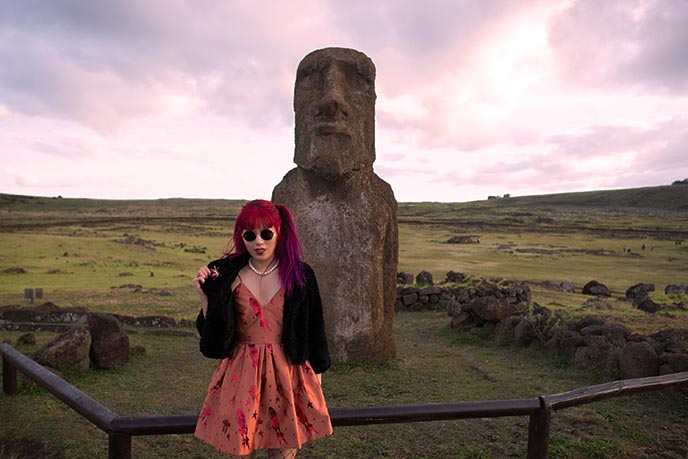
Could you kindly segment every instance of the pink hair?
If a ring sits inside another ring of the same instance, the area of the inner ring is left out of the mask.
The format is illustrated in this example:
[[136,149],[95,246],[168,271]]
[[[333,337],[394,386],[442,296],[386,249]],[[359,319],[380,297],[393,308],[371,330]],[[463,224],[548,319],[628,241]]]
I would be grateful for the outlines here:
[[248,252],[242,236],[244,230],[262,227],[275,227],[277,231],[277,245],[275,253],[279,261],[279,274],[281,283],[287,295],[291,293],[295,287],[303,287],[305,283],[305,277],[303,267],[301,263],[303,256],[301,246],[291,213],[284,205],[276,205],[269,201],[263,200],[253,200],[244,204],[235,221],[232,241],[235,249],[226,254],[230,257],[248,256]]

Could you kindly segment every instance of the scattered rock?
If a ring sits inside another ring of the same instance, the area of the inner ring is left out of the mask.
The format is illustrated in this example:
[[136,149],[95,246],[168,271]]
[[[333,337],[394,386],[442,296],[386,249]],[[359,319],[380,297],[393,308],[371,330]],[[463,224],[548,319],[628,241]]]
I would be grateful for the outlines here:
[[53,340],[42,347],[35,353],[34,360],[41,365],[47,366],[58,369],[68,369],[72,368],[81,369],[85,369],[89,368],[89,351],[91,343],[91,337],[87,328],[82,326],[75,326],[69,331],[60,335]]
[[514,343],[525,346],[531,344],[536,338],[533,325],[531,321],[527,317],[523,317],[521,321],[517,324],[514,330]]
[[467,274],[452,272],[454,271],[449,271],[446,276],[445,283],[456,283],[456,284],[465,282],[468,278]]
[[574,364],[578,367],[584,369],[593,369],[597,370],[610,371],[616,366],[613,357],[612,346],[602,336],[595,336],[594,339],[586,340],[586,345],[577,348],[574,357]]
[[1,272],[4,274],[27,274],[26,270],[20,267],[13,267],[5,269]]
[[579,331],[587,327],[594,325],[604,325],[604,320],[600,318],[593,316],[587,316],[582,319],[576,323],[575,328]]
[[515,329],[522,319],[522,317],[518,315],[512,315],[498,322],[495,328],[495,333],[500,341],[509,341],[514,339],[514,333]]
[[88,323],[92,341],[90,349],[90,358],[95,368],[104,369],[111,369],[129,361],[130,353],[130,346],[129,339],[120,321],[112,315],[106,314],[97,314],[93,313],[88,315]]
[[673,294],[688,295],[688,284],[670,284],[665,287],[665,294]]
[[661,308],[660,304],[656,303],[648,297],[645,297],[644,299],[636,303],[637,304],[637,308],[645,312],[654,314]]
[[463,311],[472,312],[474,316],[485,322],[498,322],[514,314],[515,311],[512,305],[495,297],[488,296],[478,297],[462,307]]
[[82,307],[75,307],[61,308],[51,302],[47,302],[34,307],[13,307],[0,310],[0,318],[13,322],[33,322],[56,323],[76,323],[84,319],[87,312],[86,308]]
[[194,329],[196,325],[195,321],[186,319],[180,319],[178,323],[178,326],[181,327],[194,327]]
[[451,328],[456,329],[461,329],[472,328],[474,324],[474,321],[471,315],[467,311],[463,311],[453,316],[451,323]]
[[626,298],[629,298],[637,301],[641,301],[649,296],[649,292],[655,291],[655,285],[651,283],[638,283],[628,288],[625,294]]
[[628,379],[655,376],[659,375],[660,360],[653,346],[646,342],[636,342],[628,344],[622,348],[619,354],[619,368],[623,379]]
[[419,272],[419,273],[416,277],[416,284],[419,286],[432,285],[430,286],[434,285],[433,278],[432,274],[427,271],[423,270]]
[[672,373],[675,372],[681,372],[688,371],[688,354],[663,354],[660,359],[666,363],[670,368]]
[[457,235],[459,236],[454,236],[447,240],[446,243],[463,244],[471,244],[480,243],[480,236],[474,235]]
[[609,289],[603,284],[595,280],[592,280],[585,285],[582,290],[582,294],[601,296],[610,297],[611,293]]
[[403,272],[399,272],[398,274],[397,272],[397,284],[400,285],[408,285],[413,283],[413,275],[408,273]]
[[19,344],[30,345],[35,345],[37,341],[35,335],[32,333],[25,333],[20,336],[17,340],[18,345]]

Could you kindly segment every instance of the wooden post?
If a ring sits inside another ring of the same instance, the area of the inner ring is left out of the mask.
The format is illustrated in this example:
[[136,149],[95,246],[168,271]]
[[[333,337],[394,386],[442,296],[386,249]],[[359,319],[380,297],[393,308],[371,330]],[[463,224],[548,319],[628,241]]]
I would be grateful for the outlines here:
[[3,356],[2,360],[3,364],[3,390],[5,394],[10,395],[15,395],[17,392],[17,369]]
[[530,416],[528,443],[527,459],[548,459],[549,455],[548,451],[550,426],[552,410],[548,403],[540,396],[540,409]]
[[109,432],[109,442],[108,459],[131,459],[132,455],[132,439],[130,434],[117,432]]

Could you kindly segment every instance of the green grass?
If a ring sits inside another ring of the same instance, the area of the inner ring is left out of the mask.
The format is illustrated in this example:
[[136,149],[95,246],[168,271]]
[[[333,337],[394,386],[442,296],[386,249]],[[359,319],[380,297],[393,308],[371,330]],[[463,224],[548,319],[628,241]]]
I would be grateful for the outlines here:
[[[446,315],[436,312],[399,314],[394,325],[399,357],[386,365],[363,365],[337,364],[322,377],[329,407],[383,406],[405,404],[522,398],[557,393],[602,382],[597,376],[566,366],[562,368],[541,353],[529,349],[498,346],[493,340],[470,335],[458,335],[449,329]],[[199,356],[196,339],[180,337],[154,337],[143,333],[130,334],[132,344],[146,347],[146,354],[137,355],[123,367],[110,371],[73,371],[65,375],[69,381],[121,415],[184,414],[197,412],[216,362]],[[661,393],[614,399],[554,413],[552,457],[572,457],[643,458],[646,450],[680,453],[688,448],[688,422],[683,414],[688,408],[686,393],[667,391]],[[299,457],[312,458],[347,457],[353,458],[524,457],[527,443],[527,417],[500,418],[336,428],[335,435],[308,445]],[[12,422],[0,424],[0,435],[14,433],[59,451],[63,458],[104,457],[107,437],[41,389],[24,389],[16,397],[2,398],[2,418]],[[188,434],[158,437],[135,437],[133,444],[136,458],[158,458],[162,450],[170,458],[199,457],[221,457]],[[41,333],[38,345],[20,347],[23,352],[30,352],[48,339],[51,334]],[[4,332],[3,336],[16,339],[20,332]]]
[[[648,191],[656,197],[639,199],[631,191],[620,194],[523,198],[463,204],[403,203],[399,205],[400,237],[399,270],[415,274],[425,268],[440,282],[451,269],[478,278],[504,278],[530,281],[534,301],[573,318],[594,315],[630,326],[635,331],[648,333],[667,328],[688,328],[685,310],[647,315],[620,298],[628,287],[639,282],[656,283],[652,298],[661,303],[686,302],[686,298],[666,296],[662,291],[667,283],[685,283],[688,270],[688,245],[677,246],[673,240],[688,239],[688,213],[673,204],[683,189]],[[85,306],[92,311],[138,315],[165,314],[180,319],[194,319],[199,305],[190,281],[197,267],[225,251],[231,222],[242,201],[204,200],[114,201],[35,198],[0,194],[0,304],[29,304],[23,297],[24,287],[43,287],[45,300],[61,306]],[[519,348],[496,342],[487,334],[458,334],[449,328],[449,317],[442,312],[397,314],[394,326],[399,358],[384,365],[352,365],[338,362],[324,377],[325,393],[330,407],[352,407],[522,398],[561,392],[602,382],[599,376],[572,368],[569,362],[549,358],[537,349]],[[553,458],[605,457],[612,458],[685,457],[688,450],[688,399],[684,390],[663,392],[609,400],[554,413],[550,453]],[[121,415],[184,414],[197,412],[215,364],[199,355],[195,338],[151,336],[142,329],[130,328],[131,343],[147,349],[118,370],[69,372],[65,376],[71,382]],[[529,419],[519,417],[338,428],[334,436],[309,444],[299,457],[466,458],[525,457]],[[25,388],[15,397],[0,397],[0,459],[34,457],[19,447],[48,458],[86,458],[106,456],[107,436],[40,389]],[[221,457],[189,435],[133,438],[134,457],[154,458]],[[578,289],[593,278],[613,289],[613,298],[593,302],[579,293],[562,293],[539,286],[538,282],[572,280]],[[445,244],[452,235],[480,235],[480,244]],[[56,335],[42,331],[35,346],[17,346],[28,355]],[[129,235],[153,242],[144,246],[114,242]],[[15,342],[21,332],[0,332],[0,338]],[[124,284],[140,284],[147,293],[135,293]],[[23,268],[27,274],[4,273],[11,268]],[[623,253],[623,247],[631,247],[638,257]]]

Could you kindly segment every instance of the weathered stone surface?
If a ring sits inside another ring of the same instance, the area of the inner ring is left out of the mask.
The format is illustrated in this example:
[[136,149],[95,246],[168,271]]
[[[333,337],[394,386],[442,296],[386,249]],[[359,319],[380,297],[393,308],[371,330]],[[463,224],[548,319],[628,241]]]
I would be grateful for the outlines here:
[[456,329],[460,329],[469,328],[474,325],[474,321],[472,317],[469,313],[465,311],[461,311],[453,316],[451,323],[451,328]]
[[69,331],[59,336],[39,349],[34,356],[34,360],[38,363],[52,368],[61,369],[79,368],[84,369],[89,368],[89,351],[91,340],[90,334],[87,328],[82,326],[76,326]]
[[47,331],[61,333],[71,330],[75,326],[74,324],[58,323],[52,323],[20,322],[10,322],[0,321],[0,330],[23,331]]
[[[553,339],[556,339],[556,347],[558,350],[557,354],[565,357],[569,359],[574,359],[577,348],[585,345],[585,340],[583,336],[578,333],[569,331],[562,331],[559,335],[555,332]],[[547,344],[546,347],[550,347]]]
[[418,300],[418,294],[416,293],[410,293],[402,296],[402,304],[405,306],[409,306],[414,303]]
[[412,284],[413,282],[413,275],[409,273],[401,272],[400,271],[397,275],[397,284],[404,285]]
[[477,297],[463,308],[466,310],[472,311],[474,315],[486,322],[498,322],[514,314],[514,307],[507,302],[494,297],[484,296],[486,297]]
[[619,368],[623,379],[627,379],[654,376],[659,374],[660,363],[659,358],[652,345],[646,342],[637,342],[628,344],[622,348],[619,354]]
[[670,284],[665,287],[665,294],[679,294],[684,295],[688,294],[688,284]]
[[580,331],[581,330],[592,325],[604,325],[604,320],[594,316],[587,316],[582,319],[576,323],[576,329]]
[[638,302],[637,305],[638,309],[648,313],[656,313],[661,307],[661,305],[655,302],[648,297],[645,298]]
[[375,159],[374,115],[375,111],[375,68],[373,62],[362,53],[351,49],[327,48],[309,53],[300,63],[297,72],[294,96],[295,127],[295,169],[290,170],[273,191],[272,201],[286,205],[292,212],[303,246],[305,258],[313,267],[318,277],[331,353],[334,360],[354,362],[385,361],[395,357],[396,352],[392,331],[392,321],[396,295],[398,253],[397,204],[391,187],[374,173],[372,165]]
[[466,274],[449,271],[446,275],[445,283],[460,283],[464,282],[469,278]]
[[434,285],[433,277],[431,273],[427,271],[423,270],[416,275],[416,284],[420,286],[430,286]]
[[641,300],[647,297],[649,293],[655,291],[655,285],[652,283],[638,283],[628,288],[625,293],[626,298],[629,298],[635,300]]
[[574,364],[578,367],[584,369],[593,369],[603,371],[606,373],[616,373],[617,366],[617,362],[614,357],[613,349],[612,345],[600,336],[591,336],[586,342],[586,346],[577,347],[574,356]]
[[533,342],[536,338],[531,321],[524,317],[517,325],[514,330],[514,342],[520,345],[526,346]]
[[626,327],[620,324],[601,324],[599,325],[590,325],[581,329],[580,332],[583,336],[597,335],[604,336],[608,342],[620,348],[626,344],[626,337],[630,335],[630,330]]
[[94,367],[102,369],[111,369],[129,361],[130,355],[130,344],[128,336],[119,320],[113,316],[108,314],[89,314],[88,319],[89,330],[92,338],[90,353],[90,358],[93,363]]
[[592,280],[585,285],[582,289],[582,294],[610,297],[611,293],[607,286],[595,280]]
[[660,345],[660,353],[688,353],[688,330],[681,330],[665,329],[651,335],[651,338]]
[[662,354],[661,361],[664,361],[671,368],[672,372],[681,372],[688,371],[688,354]]
[[619,324],[594,324],[585,327],[580,330],[580,333],[585,336],[592,335],[600,335],[604,336],[608,338],[615,336],[620,336],[624,338],[630,334],[630,330],[623,325]]
[[514,338],[514,331],[516,327],[522,319],[522,317],[517,315],[513,315],[505,318],[497,323],[495,329],[495,333],[499,339],[504,340],[509,340]]
[[50,302],[41,305],[29,307],[10,308],[0,311],[0,318],[13,322],[36,322],[59,323],[75,323],[80,321],[85,318],[87,312],[86,308],[80,307],[61,308]]
[[442,290],[438,287],[427,287],[420,289],[420,294],[423,295],[438,295],[440,294]]
[[446,241],[446,243],[463,244],[469,244],[480,243],[480,236],[472,235],[458,235],[452,237]]

